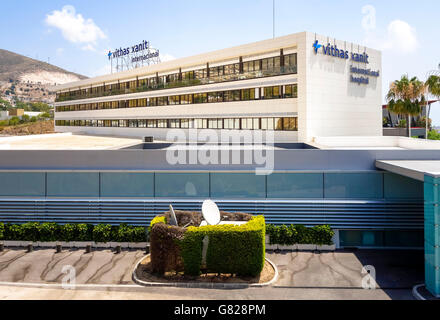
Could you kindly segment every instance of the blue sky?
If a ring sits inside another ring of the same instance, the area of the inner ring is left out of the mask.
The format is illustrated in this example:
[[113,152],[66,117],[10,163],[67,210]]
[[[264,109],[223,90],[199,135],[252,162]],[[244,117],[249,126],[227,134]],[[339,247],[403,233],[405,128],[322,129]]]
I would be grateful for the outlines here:
[[[266,39],[272,38],[272,0],[165,0],[157,1],[141,0],[107,1],[97,0],[46,1],[24,0],[7,1],[1,0],[3,16],[0,22],[0,48],[9,50],[46,61],[50,58],[50,62],[68,70],[90,76],[107,73],[110,67],[105,53],[113,49],[134,44],[146,40],[159,49],[165,59],[178,58]],[[406,73],[424,79],[427,71],[438,68],[440,61],[439,20],[440,4],[439,0],[422,0],[418,1],[398,0],[377,1],[315,0],[304,1],[288,0],[276,0],[276,35],[280,36],[307,30],[339,39],[367,45],[383,51],[383,68],[384,96],[389,82]],[[435,124],[440,125],[440,104],[436,104],[432,115]]]

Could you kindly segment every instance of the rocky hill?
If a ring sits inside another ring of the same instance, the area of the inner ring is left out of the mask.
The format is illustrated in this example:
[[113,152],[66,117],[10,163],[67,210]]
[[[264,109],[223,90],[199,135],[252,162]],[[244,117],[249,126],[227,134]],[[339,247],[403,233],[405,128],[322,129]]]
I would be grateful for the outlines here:
[[40,102],[50,103],[54,102],[55,96],[48,91],[48,87],[55,84],[60,84],[77,81],[87,77],[70,72],[50,64],[30,58],[5,50],[0,49],[0,97],[13,103],[17,99],[26,102]]

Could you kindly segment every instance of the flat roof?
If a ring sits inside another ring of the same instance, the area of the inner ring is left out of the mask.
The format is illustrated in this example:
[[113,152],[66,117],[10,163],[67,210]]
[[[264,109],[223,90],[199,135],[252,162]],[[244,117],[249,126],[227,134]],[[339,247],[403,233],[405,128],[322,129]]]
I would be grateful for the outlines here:
[[425,174],[436,178],[440,177],[440,160],[376,160],[376,167],[380,169],[404,176],[421,181],[424,181]]
[[142,143],[142,139],[105,136],[86,135],[66,133],[59,133],[57,134],[34,135],[28,136],[22,136],[0,137],[0,150],[117,150]]

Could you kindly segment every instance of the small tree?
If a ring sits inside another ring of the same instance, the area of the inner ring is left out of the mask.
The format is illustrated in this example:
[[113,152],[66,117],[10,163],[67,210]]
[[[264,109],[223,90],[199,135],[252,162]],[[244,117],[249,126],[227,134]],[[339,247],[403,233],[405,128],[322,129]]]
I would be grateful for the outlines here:
[[37,117],[34,116],[30,118],[30,122],[37,122]]
[[22,117],[22,122],[25,123],[29,122],[30,120],[30,116],[26,114],[25,113]]
[[9,121],[9,125],[14,126],[19,124],[20,123],[20,119],[17,117],[12,117]]

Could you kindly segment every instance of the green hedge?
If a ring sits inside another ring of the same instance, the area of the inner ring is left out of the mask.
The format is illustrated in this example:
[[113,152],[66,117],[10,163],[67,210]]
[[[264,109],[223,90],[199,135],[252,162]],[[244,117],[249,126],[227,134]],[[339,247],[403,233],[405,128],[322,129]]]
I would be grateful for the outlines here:
[[230,225],[195,227],[189,227],[185,233],[183,240],[179,241],[181,248],[182,256],[184,263],[185,273],[189,275],[199,275],[201,271],[203,240],[207,235],[209,238],[209,242],[207,254],[206,268],[209,272],[222,273],[232,273],[244,276],[256,276],[261,273],[265,262],[265,220],[263,216],[253,217],[248,223],[238,226]]
[[288,245],[299,244],[329,245],[333,244],[332,240],[334,233],[330,226],[326,225],[321,225],[310,228],[308,228],[302,225],[292,225],[288,226],[284,225],[279,226],[271,225],[266,225],[266,232],[270,238],[270,244]]
[[53,242],[58,241],[70,242],[72,241],[119,242],[146,242],[146,227],[141,227],[129,226],[125,224],[118,226],[105,225],[101,224],[95,226],[87,224],[71,224],[59,225],[55,223],[44,223],[42,224],[33,222],[20,225],[16,224],[6,224],[0,223],[0,240],[13,241]]

